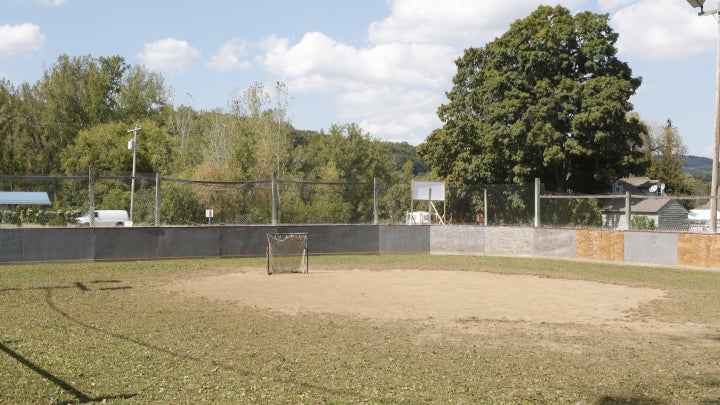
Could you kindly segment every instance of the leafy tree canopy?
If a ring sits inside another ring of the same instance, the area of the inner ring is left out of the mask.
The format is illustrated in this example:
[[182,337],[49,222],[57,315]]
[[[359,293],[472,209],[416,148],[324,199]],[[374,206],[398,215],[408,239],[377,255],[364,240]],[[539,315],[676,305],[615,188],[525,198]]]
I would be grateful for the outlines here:
[[641,79],[633,76],[629,66],[617,58],[615,45],[617,35],[608,24],[608,16],[585,12],[573,16],[567,8],[542,6],[529,16],[515,22],[503,36],[481,48],[470,48],[456,61],[457,69],[447,103],[439,107],[438,114],[444,125],[432,133],[418,150],[435,172],[460,188],[476,184],[530,183],[536,177],[541,178],[547,188],[562,191],[594,192],[602,188],[614,177],[622,177],[641,170],[640,152],[642,124],[636,117],[628,117],[633,105],[628,100],[640,86]]

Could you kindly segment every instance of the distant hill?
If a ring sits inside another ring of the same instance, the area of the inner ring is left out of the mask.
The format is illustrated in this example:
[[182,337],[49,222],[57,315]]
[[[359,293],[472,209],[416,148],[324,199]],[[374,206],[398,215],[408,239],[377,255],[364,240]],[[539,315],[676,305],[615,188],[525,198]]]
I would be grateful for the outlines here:
[[712,170],[712,159],[710,158],[688,155],[683,171],[688,173],[696,177],[700,178],[704,176],[710,177]]

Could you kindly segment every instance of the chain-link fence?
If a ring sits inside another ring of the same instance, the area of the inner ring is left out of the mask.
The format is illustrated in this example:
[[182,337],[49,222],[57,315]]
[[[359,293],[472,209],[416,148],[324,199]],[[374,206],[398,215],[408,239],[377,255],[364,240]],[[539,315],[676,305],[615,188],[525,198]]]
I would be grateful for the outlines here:
[[[87,176],[0,176],[3,190],[20,191],[47,191],[54,207],[65,207],[63,217],[66,221],[56,220],[56,226],[63,222],[70,223],[72,219],[89,210],[128,209],[133,225],[253,224],[313,224],[336,223],[351,224],[380,223],[396,222],[403,208],[389,200],[389,188],[376,180],[367,182],[321,182],[286,179],[275,179],[248,181],[214,181],[183,179],[141,174],[135,176],[135,189],[131,192],[132,174],[95,173],[91,171]],[[3,224],[36,224],[47,225],[47,221],[36,221],[25,213],[49,212],[57,208],[0,205]]]
[[[184,179],[141,174],[136,176],[130,220],[136,225],[259,224],[403,224],[412,205],[410,184],[384,184],[376,180],[365,182],[320,182],[289,179],[272,179],[248,181],[212,181]],[[706,232],[710,230],[708,208],[709,196],[673,197],[661,195],[615,194],[584,195],[547,193],[541,183],[520,185],[480,185],[472,187],[447,187],[447,195],[441,211],[444,224],[474,224],[490,226],[530,226],[690,232]],[[53,203],[52,207],[24,206],[0,206],[2,224],[17,225],[33,223],[41,225],[61,225],[71,223],[73,218],[90,209],[122,209],[131,207],[131,174],[94,173],[90,171],[87,176],[0,176],[3,191],[46,191]],[[421,210],[427,202],[419,201],[413,209]]]
[[[541,184],[527,184],[525,185],[489,185],[466,188],[462,194],[455,191],[456,199],[450,202],[452,215],[456,219],[451,223],[475,223],[490,226],[531,226],[554,227],[609,229],[618,230],[647,230],[677,232],[708,232],[710,228],[707,206],[710,200],[709,196],[678,196],[635,194],[602,194],[592,195],[548,193]],[[471,209],[470,214],[462,211],[463,207]]]

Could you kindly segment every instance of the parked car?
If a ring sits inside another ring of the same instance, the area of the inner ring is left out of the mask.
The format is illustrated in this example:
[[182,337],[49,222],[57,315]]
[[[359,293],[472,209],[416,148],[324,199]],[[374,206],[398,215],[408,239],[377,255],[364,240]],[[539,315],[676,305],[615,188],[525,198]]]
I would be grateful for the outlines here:
[[[125,226],[129,219],[127,211],[123,210],[94,210],[94,226],[98,227],[102,227]],[[91,226],[90,213],[86,212],[83,216],[74,219],[73,223],[77,226]]]

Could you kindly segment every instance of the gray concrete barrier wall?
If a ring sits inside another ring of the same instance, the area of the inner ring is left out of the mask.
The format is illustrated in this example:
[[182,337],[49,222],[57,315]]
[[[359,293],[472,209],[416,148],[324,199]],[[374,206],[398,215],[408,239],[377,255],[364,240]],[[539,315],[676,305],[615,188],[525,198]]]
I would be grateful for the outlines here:
[[266,234],[276,232],[308,232],[309,254],[353,254],[420,253],[455,255],[526,257],[551,257],[574,259],[588,259],[641,264],[719,268],[720,235],[684,234],[649,232],[622,232],[563,229],[466,226],[384,225],[324,225],[282,226],[135,227],[131,228],[22,228],[0,229],[0,263],[69,261],[120,260],[167,258],[264,256],[266,252]]
[[22,243],[21,247],[22,255],[22,261],[35,262],[57,261],[80,260],[91,260],[95,253],[95,247],[91,233],[77,232],[77,229],[70,228],[64,229],[60,228],[49,234],[43,229],[27,229],[22,232]]
[[0,262],[24,262],[23,255],[24,247],[23,242],[24,232],[20,230],[10,229],[0,229]]
[[310,226],[239,226],[96,228],[17,228],[0,230],[0,263],[19,262],[81,261],[98,260],[124,260],[165,258],[262,256],[266,254],[266,234],[278,232],[308,232],[309,254],[377,254],[383,252],[429,252],[429,227],[359,225],[314,225]]
[[575,231],[566,229],[550,229],[540,228],[533,231],[533,251],[532,255],[536,257],[548,257],[571,258],[576,258],[576,248],[577,240]]
[[637,232],[624,232],[624,260],[627,262],[647,264],[670,265],[678,265],[678,235],[673,233]]
[[485,255],[485,227],[475,226],[432,226],[430,230],[430,254],[465,255]]
[[430,251],[430,232],[433,227],[424,225],[400,226],[384,225],[378,227],[378,253],[426,253]]
[[378,225],[321,225],[293,226],[285,225],[277,227],[277,232],[284,233],[288,233],[301,232],[308,233],[308,249],[310,254],[326,254],[357,253],[361,254],[366,253],[379,253]]
[[534,228],[491,227],[487,227],[485,234],[485,249],[487,255],[496,256],[515,256],[528,257],[534,255]]
[[233,226],[229,227],[222,227],[218,228],[220,233],[220,242],[219,257],[226,257],[257,256],[262,256],[266,254],[267,234],[276,232],[277,228],[270,226],[246,226],[238,227]]

